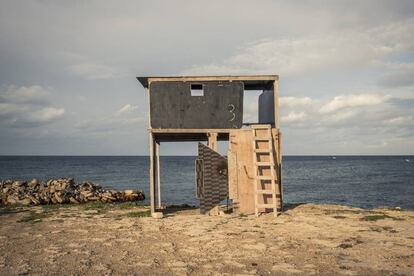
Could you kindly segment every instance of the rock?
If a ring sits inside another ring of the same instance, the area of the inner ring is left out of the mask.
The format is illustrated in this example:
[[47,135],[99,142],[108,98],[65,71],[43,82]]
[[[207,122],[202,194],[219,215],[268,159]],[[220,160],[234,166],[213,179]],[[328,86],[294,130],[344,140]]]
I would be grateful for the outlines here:
[[35,178],[34,178],[30,181],[29,186],[34,187],[38,185],[39,183],[39,181]]
[[73,197],[70,197],[69,199],[70,203],[79,204],[79,201]]
[[154,212],[151,214],[152,218],[159,219],[163,218],[163,213],[161,212]]
[[14,205],[12,204],[17,204],[19,200],[18,199],[17,197],[10,195],[8,195],[6,200],[7,204]]
[[30,205],[32,202],[29,198],[25,198],[23,199],[18,201],[18,203],[26,206]]
[[34,178],[30,182],[6,180],[4,181],[0,181],[0,204],[19,204],[30,205],[71,203],[76,204],[92,201],[112,202],[121,201],[129,201],[144,200],[145,196],[142,191],[134,190],[126,190],[121,192],[111,189],[108,190],[104,189],[98,184],[91,182],[85,182],[78,184],[76,184],[73,178],[68,178],[52,179],[45,182],[40,181]]

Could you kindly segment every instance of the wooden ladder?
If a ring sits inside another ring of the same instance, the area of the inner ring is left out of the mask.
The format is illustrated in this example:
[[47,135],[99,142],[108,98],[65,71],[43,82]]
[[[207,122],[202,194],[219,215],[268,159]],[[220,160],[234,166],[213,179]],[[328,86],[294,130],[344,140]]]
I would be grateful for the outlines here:
[[[265,208],[266,209],[273,209],[274,216],[278,216],[277,207],[277,186],[276,188],[277,175],[275,171],[275,160],[273,154],[273,142],[271,125],[252,125],[252,131],[253,135],[252,139],[253,157],[254,179],[253,178],[254,185],[255,207],[255,213],[257,217],[259,214],[259,209]],[[272,203],[267,203],[259,204],[259,197],[263,197],[264,202],[264,195],[272,195]],[[261,181],[271,181],[271,190],[264,189]],[[270,169],[270,175],[260,175],[260,168],[266,168],[266,167]],[[268,148],[264,149],[258,149],[258,142],[268,142]],[[259,160],[258,155],[268,155],[270,161],[265,161]],[[257,130],[266,130],[267,136],[264,137],[258,136]]]

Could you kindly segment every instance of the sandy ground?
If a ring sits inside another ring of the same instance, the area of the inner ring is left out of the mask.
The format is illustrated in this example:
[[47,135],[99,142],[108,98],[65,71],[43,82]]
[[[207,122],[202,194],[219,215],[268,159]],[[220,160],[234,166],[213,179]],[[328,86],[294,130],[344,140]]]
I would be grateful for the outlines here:
[[133,205],[93,205],[62,207],[0,208],[0,275],[33,274],[50,275],[63,274],[116,275],[120,274],[153,275],[179,275],[183,274],[202,275],[257,275],[281,275],[290,274],[317,275],[321,274],[332,275],[414,275],[414,211],[402,211],[385,209],[365,210],[334,205],[320,205],[306,204],[294,206],[277,218],[267,214],[257,218],[253,216],[204,216],[197,214],[197,210],[171,210],[162,220],[143,216],[148,215],[147,208]]

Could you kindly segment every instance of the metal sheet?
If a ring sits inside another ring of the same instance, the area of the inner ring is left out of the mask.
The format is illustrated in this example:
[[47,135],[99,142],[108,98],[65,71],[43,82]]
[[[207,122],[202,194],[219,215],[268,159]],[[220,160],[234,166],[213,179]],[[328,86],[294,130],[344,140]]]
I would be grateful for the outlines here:
[[218,153],[201,143],[198,143],[198,150],[199,154],[198,159],[203,161],[198,164],[202,164],[202,172],[196,172],[197,179],[201,179],[202,175],[202,183],[197,182],[197,189],[200,201],[200,213],[205,214],[218,205],[224,200],[228,198],[227,162],[226,158],[222,156]]

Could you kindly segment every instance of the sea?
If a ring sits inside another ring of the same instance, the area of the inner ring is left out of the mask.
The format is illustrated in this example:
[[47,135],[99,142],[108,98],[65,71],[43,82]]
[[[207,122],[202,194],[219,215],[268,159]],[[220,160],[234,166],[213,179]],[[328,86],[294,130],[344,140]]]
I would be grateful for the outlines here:
[[[324,203],[345,205],[364,208],[372,208],[385,206],[392,207],[400,207],[404,209],[414,209],[414,156],[284,156],[282,170],[283,196],[284,204],[311,203]],[[27,181],[33,178],[44,180],[54,178],[69,177],[74,178],[76,182],[89,181],[97,182],[103,187],[119,189],[140,189],[149,195],[149,156],[0,156],[0,180],[9,179]],[[195,174],[194,170],[195,156],[161,156],[160,164],[161,170],[162,204],[180,204],[199,205],[195,193]]]

